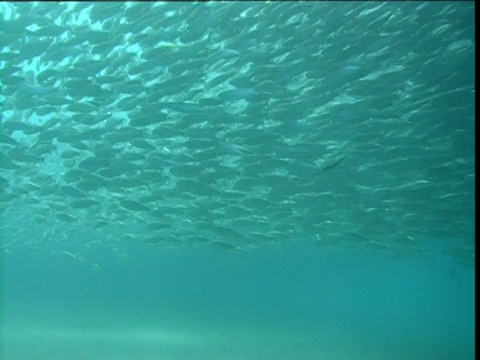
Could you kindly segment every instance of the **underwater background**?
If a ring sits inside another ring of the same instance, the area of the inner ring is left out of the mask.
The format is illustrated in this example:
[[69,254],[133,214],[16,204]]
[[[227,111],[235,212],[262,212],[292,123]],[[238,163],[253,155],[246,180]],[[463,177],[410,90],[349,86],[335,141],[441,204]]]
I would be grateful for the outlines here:
[[266,2],[64,2],[9,2],[0,4],[0,248],[0,359],[11,360],[114,360],[379,359],[474,359],[474,302],[475,232],[474,2]]

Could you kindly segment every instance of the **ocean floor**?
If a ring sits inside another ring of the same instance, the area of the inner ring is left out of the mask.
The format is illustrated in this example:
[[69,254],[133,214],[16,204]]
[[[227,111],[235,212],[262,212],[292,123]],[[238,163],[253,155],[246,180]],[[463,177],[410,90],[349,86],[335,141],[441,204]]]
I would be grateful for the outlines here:
[[203,360],[284,360],[305,359],[349,360],[420,359],[474,359],[473,349],[465,339],[452,337],[447,334],[427,334],[422,338],[408,334],[389,334],[377,329],[318,327],[312,331],[293,327],[257,323],[253,318],[224,322],[219,319],[210,322],[199,319],[185,318],[180,314],[139,318],[126,313],[68,314],[65,310],[36,308],[28,310],[24,309],[15,316],[2,323],[2,341],[1,360],[156,360]]

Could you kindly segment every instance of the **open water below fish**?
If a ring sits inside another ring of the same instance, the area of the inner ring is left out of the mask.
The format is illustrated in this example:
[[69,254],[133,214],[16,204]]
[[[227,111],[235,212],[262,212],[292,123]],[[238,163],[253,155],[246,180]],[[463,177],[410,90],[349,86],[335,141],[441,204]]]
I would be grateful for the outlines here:
[[322,251],[304,244],[291,244],[246,253],[215,250],[192,250],[158,249],[154,251],[137,250],[121,261],[108,254],[96,254],[103,259],[101,268],[92,268],[88,261],[73,260],[66,256],[51,257],[32,252],[3,255],[1,358],[7,360],[58,360],[67,358],[73,360],[115,360],[272,359],[379,359],[474,359],[474,271],[444,257],[386,259],[379,256],[354,256]]

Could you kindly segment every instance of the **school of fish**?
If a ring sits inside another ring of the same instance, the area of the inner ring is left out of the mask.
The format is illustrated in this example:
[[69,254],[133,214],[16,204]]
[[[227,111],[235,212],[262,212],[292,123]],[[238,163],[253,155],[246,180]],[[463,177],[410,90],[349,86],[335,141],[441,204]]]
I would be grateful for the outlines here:
[[394,256],[429,255],[439,250],[468,266],[474,265],[474,2],[281,2],[52,2],[14,2],[1,4],[0,41],[1,119],[0,130],[0,245],[5,252],[20,248],[38,249],[55,247],[74,259],[85,249],[104,245],[126,256],[134,246],[207,247],[223,250],[251,251],[262,246],[279,246],[285,242],[313,242],[321,251],[378,252]]

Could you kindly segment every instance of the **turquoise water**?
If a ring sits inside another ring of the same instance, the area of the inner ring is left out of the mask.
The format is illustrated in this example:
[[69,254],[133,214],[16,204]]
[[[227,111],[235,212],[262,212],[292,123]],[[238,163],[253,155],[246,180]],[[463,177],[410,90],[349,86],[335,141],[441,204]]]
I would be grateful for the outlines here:
[[53,257],[32,253],[23,253],[4,257],[4,290],[2,326],[3,359],[29,359],[34,353],[36,359],[60,359],[66,356],[76,359],[389,359],[474,359],[474,316],[473,270],[458,266],[449,258],[420,258],[386,259],[379,256],[357,256],[345,257],[321,252],[300,244],[266,249],[252,253],[228,253],[216,251],[133,251],[127,260],[119,262],[110,256],[103,257],[102,269],[92,269],[86,262],[72,262],[70,258]]
[[2,3],[0,7],[0,360],[403,360],[474,359],[474,334],[475,223],[474,6],[473,2],[271,2],[152,3],[122,2],[68,3]]

